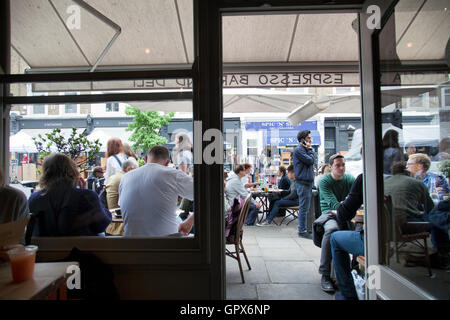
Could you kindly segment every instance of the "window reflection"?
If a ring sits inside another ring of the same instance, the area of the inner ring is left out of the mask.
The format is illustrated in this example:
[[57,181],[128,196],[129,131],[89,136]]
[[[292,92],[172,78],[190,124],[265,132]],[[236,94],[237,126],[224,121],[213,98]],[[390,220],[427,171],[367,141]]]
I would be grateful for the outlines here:
[[[450,164],[449,149],[450,120],[448,116],[449,73],[448,68],[436,67],[437,63],[445,60],[445,42],[438,39],[449,39],[450,33],[449,29],[450,19],[442,1],[428,1],[421,7],[407,1],[400,1],[386,25],[380,33],[381,83],[382,143],[384,188],[386,206],[380,214],[381,227],[379,235],[382,261],[394,270],[437,298],[446,299],[450,298],[449,278],[449,252],[450,244],[448,227],[450,214],[449,173]],[[426,65],[426,71],[415,69],[414,65]],[[407,71],[404,65],[410,65]]]

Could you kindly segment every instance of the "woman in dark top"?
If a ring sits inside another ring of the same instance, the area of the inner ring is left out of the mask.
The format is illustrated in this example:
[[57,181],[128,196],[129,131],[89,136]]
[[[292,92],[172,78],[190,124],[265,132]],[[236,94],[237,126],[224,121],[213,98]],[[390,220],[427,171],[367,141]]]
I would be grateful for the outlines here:
[[282,177],[278,183],[278,189],[283,190],[289,190],[291,185],[291,183],[286,173],[286,169],[284,166],[280,166],[278,171],[278,175]]
[[29,200],[29,207],[31,213],[37,214],[37,219],[33,232],[33,236],[40,237],[69,236],[95,236],[103,233],[112,220],[110,212],[104,208],[95,192],[91,190],[86,189],[86,183],[82,179],[74,161],[62,154],[52,154],[43,162],[43,174],[40,180],[41,191],[32,194]]
[[403,160],[403,154],[401,149],[399,145],[398,139],[399,133],[395,130],[388,130],[385,134],[382,140],[383,154],[384,159],[383,164],[383,173],[386,174],[391,175],[391,167],[394,162],[399,162]]

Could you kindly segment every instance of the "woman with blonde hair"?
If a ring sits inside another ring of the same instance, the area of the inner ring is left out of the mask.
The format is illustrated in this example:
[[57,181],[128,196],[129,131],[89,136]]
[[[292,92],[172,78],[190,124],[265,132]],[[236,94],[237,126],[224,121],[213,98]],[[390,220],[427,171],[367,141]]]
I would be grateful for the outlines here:
[[122,141],[118,138],[112,138],[107,141],[107,146],[106,159],[107,157],[106,166],[106,170],[104,175],[105,181],[111,176],[121,171],[121,167],[123,162],[128,159],[126,155],[125,155],[123,146]]
[[176,135],[175,140],[176,146],[174,150],[175,154],[174,161],[177,166],[177,168],[186,173],[187,173],[189,168],[192,166],[193,160],[192,147],[192,143],[187,133],[181,132]]
[[39,237],[70,236],[90,236],[101,235],[105,230],[111,221],[111,214],[101,203],[97,194],[92,190],[86,189],[86,182],[82,179],[74,161],[65,155],[61,154],[52,154],[44,160],[40,182],[41,191],[33,193],[29,199],[29,210],[37,215],[36,223],[33,231],[33,235]]

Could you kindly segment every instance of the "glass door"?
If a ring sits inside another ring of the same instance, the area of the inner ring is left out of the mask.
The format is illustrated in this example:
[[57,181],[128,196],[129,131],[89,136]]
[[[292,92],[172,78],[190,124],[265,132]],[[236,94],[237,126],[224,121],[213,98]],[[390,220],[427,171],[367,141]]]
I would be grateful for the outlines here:
[[[366,233],[368,260],[368,292],[371,299],[450,299],[449,246],[449,232],[448,225],[450,213],[449,191],[450,135],[449,105],[450,81],[449,53],[450,23],[449,5],[447,1],[414,1],[400,0],[387,8],[381,20],[381,28],[373,32],[371,39],[373,58],[373,110],[366,110],[365,128],[366,142],[365,159],[372,159],[372,166],[366,165],[366,195],[373,190],[377,195],[376,200],[367,199],[373,206],[374,215],[369,212],[367,216]],[[376,183],[367,184],[368,177],[373,177]]]

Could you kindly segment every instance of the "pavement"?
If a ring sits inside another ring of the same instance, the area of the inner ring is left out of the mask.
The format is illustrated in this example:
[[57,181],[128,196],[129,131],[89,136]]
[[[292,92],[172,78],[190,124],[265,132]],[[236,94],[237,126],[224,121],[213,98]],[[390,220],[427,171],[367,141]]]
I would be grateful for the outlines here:
[[[244,226],[243,244],[251,266],[251,271],[247,266],[242,254],[241,255],[245,280],[245,284],[242,284],[237,260],[226,256],[226,264],[227,300],[334,300],[334,295],[322,292],[320,284],[321,276],[318,272],[321,249],[315,246],[312,240],[298,237],[296,220],[287,225],[291,218],[287,218],[281,226],[260,227],[256,226]],[[276,223],[280,222],[282,218],[275,218]],[[226,246],[231,250],[235,246]]]

